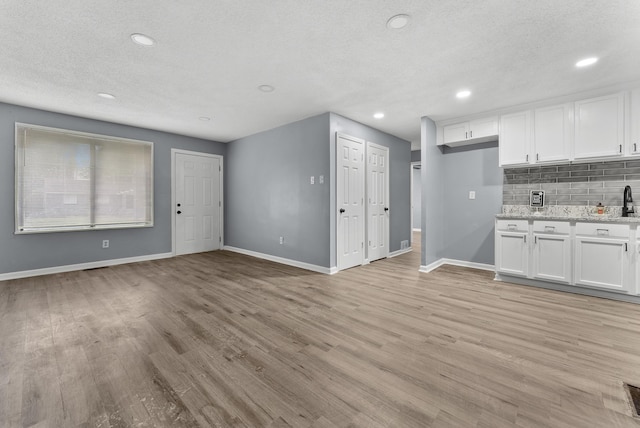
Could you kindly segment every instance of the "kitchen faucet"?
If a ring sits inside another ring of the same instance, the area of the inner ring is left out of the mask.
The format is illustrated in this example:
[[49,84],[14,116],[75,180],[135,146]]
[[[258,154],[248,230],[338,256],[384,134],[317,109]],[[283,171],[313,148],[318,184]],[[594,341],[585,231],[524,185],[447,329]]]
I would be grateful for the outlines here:
[[[630,213],[632,214],[636,211],[634,211],[631,187],[628,185],[624,187],[623,198],[622,217],[627,217]],[[630,209],[629,207],[628,203],[629,205],[630,203]]]

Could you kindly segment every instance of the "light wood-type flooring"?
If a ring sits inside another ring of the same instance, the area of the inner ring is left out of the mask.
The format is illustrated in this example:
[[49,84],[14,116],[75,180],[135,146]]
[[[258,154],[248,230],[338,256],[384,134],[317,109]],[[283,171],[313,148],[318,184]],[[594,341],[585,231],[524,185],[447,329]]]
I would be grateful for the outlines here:
[[531,428],[552,427],[639,427],[640,422],[632,418],[622,382],[640,384],[640,305],[494,282],[492,272],[445,266],[429,274],[418,273],[419,251],[328,276],[222,251],[93,270],[0,282],[0,427],[439,427]]

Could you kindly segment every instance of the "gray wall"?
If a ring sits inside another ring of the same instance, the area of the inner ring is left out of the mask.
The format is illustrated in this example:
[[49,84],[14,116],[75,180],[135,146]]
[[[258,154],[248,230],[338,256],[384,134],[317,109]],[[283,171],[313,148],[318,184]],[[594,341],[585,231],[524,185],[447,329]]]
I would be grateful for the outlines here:
[[422,197],[421,169],[412,168],[413,192],[412,196],[413,198],[412,202],[413,208],[413,220],[412,229],[421,229],[421,203]]
[[[231,246],[325,267],[330,267],[329,199],[330,195],[329,117],[326,113],[237,140],[228,144],[225,171],[225,245]],[[319,184],[319,175],[324,175],[324,184]],[[315,176],[315,185],[310,184],[310,176]],[[279,244],[279,236],[284,236],[284,245]]]
[[[501,212],[502,202],[502,169],[498,167],[498,147],[496,142],[456,148],[445,148],[443,157],[443,173],[442,182],[444,186],[442,203],[444,211],[444,231],[442,251],[442,257],[484,264],[494,264],[494,225],[495,215]],[[476,200],[469,200],[469,191],[476,191]]]
[[422,117],[421,122],[421,155],[422,201],[421,210],[422,214],[421,223],[421,244],[422,248],[421,265],[426,266],[442,258],[443,234],[444,221],[443,214],[444,205],[443,184],[443,176],[444,164],[441,148],[436,145],[436,124],[427,117]]
[[421,151],[419,150],[413,150],[415,151],[411,151],[411,162],[420,162],[421,160]]
[[[422,183],[422,256],[421,263],[424,267],[442,258],[494,265],[494,225],[495,215],[501,212],[503,172],[498,165],[498,146],[495,142],[456,148],[440,147],[436,146],[436,126],[431,119],[423,116],[421,133]],[[476,200],[469,200],[469,191],[476,191]]]
[[[406,240],[410,241],[411,225],[411,205],[410,185],[411,175],[410,171],[411,153],[410,142],[375,129],[331,112],[330,117],[330,143],[332,170],[331,178],[335,176],[335,143],[336,133],[342,133],[389,148],[390,216],[390,252],[396,251],[401,248],[401,241]],[[331,266],[336,266],[336,220],[334,214],[331,218],[330,234],[331,238]],[[335,184],[332,183],[331,212],[335,213]]]
[[[4,273],[81,263],[171,252],[171,182],[170,149],[174,148],[225,155],[225,145],[220,143],[133,127],[82,118],[0,103],[0,191],[5,203],[0,206],[0,273]],[[21,235],[14,235],[14,162],[15,122],[25,123],[155,142],[154,144],[154,227],[141,229],[66,232]],[[102,239],[110,239],[110,249],[101,249]]]

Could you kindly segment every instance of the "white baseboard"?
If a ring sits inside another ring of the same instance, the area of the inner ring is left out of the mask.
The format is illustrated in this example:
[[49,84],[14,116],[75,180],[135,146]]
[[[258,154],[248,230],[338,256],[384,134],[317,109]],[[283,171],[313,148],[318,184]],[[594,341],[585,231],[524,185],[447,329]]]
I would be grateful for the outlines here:
[[457,266],[466,267],[482,270],[494,271],[496,266],[492,265],[472,262],[446,258],[442,258],[428,265],[420,265],[419,271],[424,273],[428,273],[432,271],[445,264]]
[[287,265],[325,274],[334,274],[338,271],[336,267],[329,268],[289,259],[239,248],[225,245],[222,249],[228,251],[234,252],[270,261]]
[[403,254],[408,253],[412,251],[412,249],[411,247],[407,247],[409,248],[394,251],[388,254],[387,258],[392,258]]
[[174,257],[172,253],[159,253],[148,255],[99,261],[76,264],[37,269],[0,274],[0,281],[30,277],[67,272],[104,267],[146,261],[168,258]]

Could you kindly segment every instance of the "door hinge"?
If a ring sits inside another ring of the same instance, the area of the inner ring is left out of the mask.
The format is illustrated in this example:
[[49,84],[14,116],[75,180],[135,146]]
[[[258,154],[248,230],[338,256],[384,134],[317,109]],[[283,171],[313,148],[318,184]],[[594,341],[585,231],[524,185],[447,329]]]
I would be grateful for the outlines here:
[[219,172],[221,172],[221,166],[219,166]]
[[219,236],[219,241],[221,244],[221,236]]
[[219,207],[221,207],[221,201],[219,201]]
[[361,244],[361,248],[365,247],[364,246],[362,241]]

